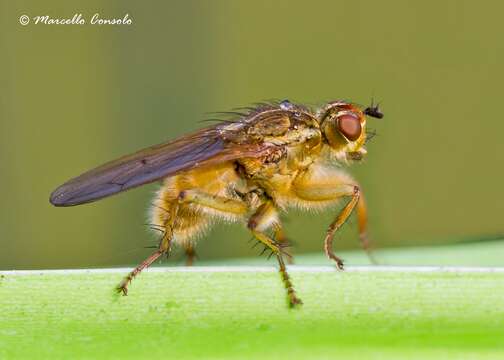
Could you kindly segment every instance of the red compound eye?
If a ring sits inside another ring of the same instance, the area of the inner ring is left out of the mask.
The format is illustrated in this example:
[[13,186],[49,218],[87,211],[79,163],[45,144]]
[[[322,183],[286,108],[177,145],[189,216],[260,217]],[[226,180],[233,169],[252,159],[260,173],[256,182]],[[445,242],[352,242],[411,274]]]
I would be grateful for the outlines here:
[[348,140],[353,141],[357,140],[360,137],[362,130],[360,119],[354,115],[350,114],[346,114],[338,117],[338,129]]

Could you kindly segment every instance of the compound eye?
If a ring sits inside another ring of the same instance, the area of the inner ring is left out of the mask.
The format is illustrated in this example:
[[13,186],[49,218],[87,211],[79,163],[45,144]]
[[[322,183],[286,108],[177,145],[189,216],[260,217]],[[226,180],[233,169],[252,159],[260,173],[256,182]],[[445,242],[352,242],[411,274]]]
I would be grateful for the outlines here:
[[357,140],[360,136],[362,131],[360,120],[357,116],[350,114],[345,114],[338,117],[338,129],[348,140],[353,141]]

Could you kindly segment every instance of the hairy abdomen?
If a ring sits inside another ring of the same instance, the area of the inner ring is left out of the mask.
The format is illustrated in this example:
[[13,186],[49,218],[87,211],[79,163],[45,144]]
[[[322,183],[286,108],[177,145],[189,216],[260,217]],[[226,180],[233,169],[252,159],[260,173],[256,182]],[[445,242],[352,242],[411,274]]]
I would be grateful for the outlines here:
[[235,188],[242,186],[240,178],[236,173],[234,164],[230,162],[208,168],[196,169],[165,179],[162,186],[157,193],[150,211],[150,220],[154,227],[171,233],[173,241],[180,245],[184,245],[201,235],[215,220],[222,219],[233,221],[240,220],[239,216],[189,203],[180,203],[179,198],[181,192],[189,190],[197,190],[213,195],[227,197],[236,197]]

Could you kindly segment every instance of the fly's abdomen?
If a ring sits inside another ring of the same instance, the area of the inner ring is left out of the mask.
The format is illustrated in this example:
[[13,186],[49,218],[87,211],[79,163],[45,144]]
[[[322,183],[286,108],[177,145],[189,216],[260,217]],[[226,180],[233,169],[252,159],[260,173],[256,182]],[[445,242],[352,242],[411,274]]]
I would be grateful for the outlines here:
[[[246,211],[230,212],[220,208],[222,204],[220,199],[229,199],[229,206],[237,206],[240,211],[239,200],[234,198],[232,189],[240,183],[240,178],[237,174],[233,163],[225,163],[218,166],[205,169],[197,169],[166,179],[161,188],[157,193],[151,209],[151,222],[156,230],[171,232],[173,241],[179,244],[184,244],[203,234],[210,224],[219,219],[230,221],[238,221],[245,215]],[[188,199],[188,194],[192,194],[192,198]]]

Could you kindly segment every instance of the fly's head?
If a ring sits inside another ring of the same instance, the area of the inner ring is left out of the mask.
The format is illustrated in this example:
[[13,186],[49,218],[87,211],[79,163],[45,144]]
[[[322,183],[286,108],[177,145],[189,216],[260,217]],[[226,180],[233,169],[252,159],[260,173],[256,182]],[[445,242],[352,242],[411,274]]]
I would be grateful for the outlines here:
[[339,161],[344,162],[358,161],[362,159],[367,152],[364,146],[366,139],[366,116],[381,118],[383,115],[378,107],[373,105],[363,110],[354,104],[342,101],[329,102],[325,107],[318,111],[317,116],[325,141],[329,147],[331,155]]

